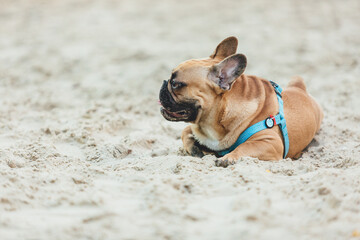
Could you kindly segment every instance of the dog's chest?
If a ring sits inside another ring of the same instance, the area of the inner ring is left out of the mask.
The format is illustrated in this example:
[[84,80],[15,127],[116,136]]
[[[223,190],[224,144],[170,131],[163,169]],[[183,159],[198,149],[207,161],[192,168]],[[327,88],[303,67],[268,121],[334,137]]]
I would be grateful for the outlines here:
[[216,131],[213,128],[209,127],[204,127],[200,129],[198,126],[193,126],[192,129],[193,134],[195,138],[200,144],[205,146],[209,148],[210,149],[218,151],[218,150],[222,150],[222,146],[220,146],[220,142],[218,139],[218,135]]

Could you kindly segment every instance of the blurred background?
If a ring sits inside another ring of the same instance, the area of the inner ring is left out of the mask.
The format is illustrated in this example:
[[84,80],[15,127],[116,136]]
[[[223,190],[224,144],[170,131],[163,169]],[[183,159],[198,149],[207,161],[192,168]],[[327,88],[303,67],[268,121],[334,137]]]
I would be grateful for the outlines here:
[[64,85],[69,82],[87,85],[90,89],[102,79],[104,91],[107,85],[112,92],[114,84],[128,85],[133,83],[144,92],[152,93],[158,88],[154,81],[168,77],[170,69],[180,62],[190,58],[208,57],[218,42],[227,37],[233,35],[239,38],[239,51],[247,55],[249,59],[248,74],[255,74],[274,79],[287,79],[292,75],[303,75],[309,84],[320,85],[319,81],[328,78],[338,78],[341,73],[330,73],[334,68],[347,73],[358,66],[359,46],[358,27],[359,17],[356,10],[359,10],[359,2],[348,0],[341,3],[337,1],[267,1],[255,0],[250,3],[245,1],[147,1],[143,0],[129,1],[39,1],[0,1],[1,6],[1,70],[3,81],[10,83],[28,83],[30,81],[16,75],[16,69],[22,69],[28,79],[37,78],[37,82],[57,81],[61,78]]

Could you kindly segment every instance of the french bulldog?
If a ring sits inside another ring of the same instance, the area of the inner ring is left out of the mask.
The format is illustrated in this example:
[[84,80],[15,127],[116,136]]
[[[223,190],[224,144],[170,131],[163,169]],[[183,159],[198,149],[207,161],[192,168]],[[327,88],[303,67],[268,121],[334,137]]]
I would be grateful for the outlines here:
[[[191,155],[201,157],[205,154],[216,154],[220,151],[230,148],[247,128],[271,116],[278,114],[279,110],[279,104],[276,91],[270,81],[260,77],[243,74],[247,64],[245,55],[236,53],[238,42],[236,37],[229,37],[222,41],[208,58],[188,60],[182,63],[173,70],[170,79],[164,81],[159,95],[161,105],[161,113],[166,120],[173,121],[182,121],[192,123],[184,129],[181,136],[185,151]],[[306,146],[311,142],[315,135],[319,131],[323,116],[322,108],[307,91],[302,77],[294,77],[281,94],[288,135],[289,146],[287,155],[284,157],[284,138],[280,128],[276,126],[257,132],[233,150],[215,161],[215,165],[225,167],[234,163],[242,157],[253,157],[262,160],[278,160],[285,157],[294,159],[299,157]]]

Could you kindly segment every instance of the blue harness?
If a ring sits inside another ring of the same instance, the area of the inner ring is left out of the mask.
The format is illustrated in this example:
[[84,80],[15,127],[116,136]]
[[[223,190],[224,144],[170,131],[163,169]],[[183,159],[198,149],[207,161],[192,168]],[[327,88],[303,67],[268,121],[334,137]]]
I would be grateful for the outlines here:
[[241,134],[235,143],[229,148],[225,150],[221,151],[217,151],[217,155],[223,156],[229,153],[247,140],[253,135],[258,132],[266,129],[271,128],[277,124],[280,128],[282,134],[284,142],[284,153],[283,158],[286,158],[289,148],[289,141],[285,118],[283,108],[283,102],[281,94],[282,90],[280,86],[274,82],[270,81],[271,85],[273,86],[276,93],[279,105],[279,113],[275,116],[270,115],[270,117],[251,126],[241,133]]

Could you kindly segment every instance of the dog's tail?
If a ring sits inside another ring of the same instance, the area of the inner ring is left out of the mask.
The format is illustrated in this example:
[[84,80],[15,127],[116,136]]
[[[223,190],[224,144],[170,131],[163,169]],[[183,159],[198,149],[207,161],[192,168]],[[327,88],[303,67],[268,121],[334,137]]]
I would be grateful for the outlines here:
[[321,107],[315,99],[307,92],[306,87],[306,86],[303,79],[301,77],[297,76],[292,78],[288,85],[289,88],[295,87],[296,88],[302,89],[310,98],[313,106],[317,124],[316,131],[319,131],[322,120],[324,115]]
[[306,86],[304,82],[303,78],[300,77],[300,76],[296,76],[292,78],[288,85],[288,87],[296,87],[301,89],[305,91],[306,91]]

